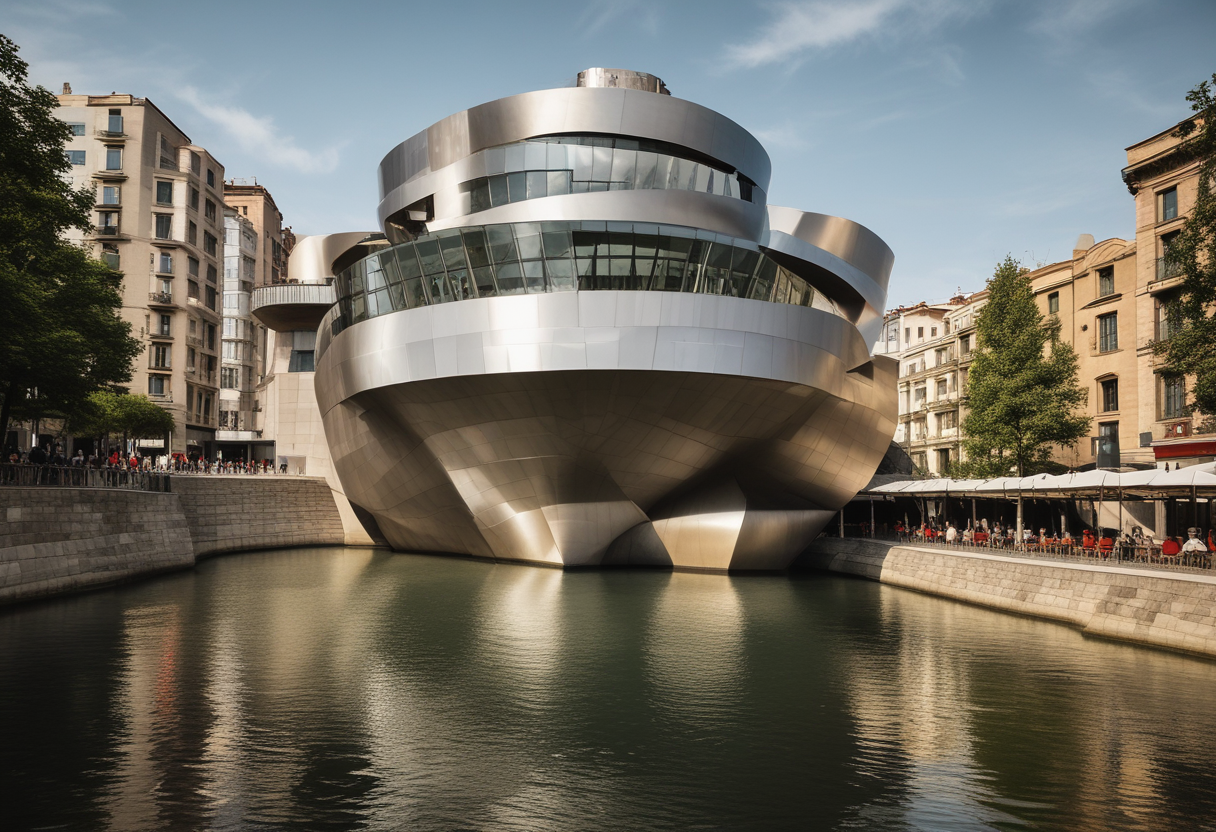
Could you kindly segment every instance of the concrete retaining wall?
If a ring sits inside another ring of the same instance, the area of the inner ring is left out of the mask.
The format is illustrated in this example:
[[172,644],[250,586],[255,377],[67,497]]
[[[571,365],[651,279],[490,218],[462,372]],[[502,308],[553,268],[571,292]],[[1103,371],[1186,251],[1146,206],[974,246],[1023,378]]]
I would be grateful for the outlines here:
[[218,553],[254,549],[314,545],[338,545],[362,543],[348,540],[334,496],[324,479],[299,477],[176,477],[172,479],[173,493],[164,494],[108,489],[12,487],[0,488],[0,604],[75,591],[194,565],[197,559]]
[[1216,657],[1216,577],[1127,567],[1067,563],[881,543],[873,541],[824,537],[800,561],[807,567],[860,576],[886,583],[1008,611],[1068,622],[1092,634]]

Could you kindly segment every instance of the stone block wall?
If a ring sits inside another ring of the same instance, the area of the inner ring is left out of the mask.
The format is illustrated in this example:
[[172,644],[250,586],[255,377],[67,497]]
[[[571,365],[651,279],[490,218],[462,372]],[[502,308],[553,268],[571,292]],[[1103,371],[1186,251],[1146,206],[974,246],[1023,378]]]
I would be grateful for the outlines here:
[[177,476],[172,479],[172,488],[179,501],[193,540],[195,556],[200,558],[219,553],[255,549],[315,545],[344,545],[346,538],[332,491],[323,478],[235,476]]
[[1128,567],[1061,562],[889,544],[874,541],[823,537],[819,539],[801,561],[806,566],[865,577],[885,583],[1009,611],[1067,622],[1083,629],[1087,633],[1216,657],[1216,577]]
[[0,603],[63,593],[193,565],[195,558],[191,536],[176,495],[105,489],[43,488],[13,488],[0,489]]
[[304,477],[228,477],[173,476],[171,493],[152,493],[112,489],[16,487],[0,487],[0,604],[76,591],[164,571],[192,567],[199,557],[244,550],[317,545],[346,545],[348,540],[334,494],[324,479]]

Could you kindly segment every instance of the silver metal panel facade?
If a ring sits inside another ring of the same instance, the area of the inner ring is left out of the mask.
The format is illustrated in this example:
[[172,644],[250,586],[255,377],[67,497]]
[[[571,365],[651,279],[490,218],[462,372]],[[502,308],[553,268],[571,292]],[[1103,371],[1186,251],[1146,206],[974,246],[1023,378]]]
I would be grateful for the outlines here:
[[[556,221],[665,224],[742,239],[824,294],[826,306],[797,305],[793,295],[702,294],[697,291],[622,290],[576,273],[566,290],[505,294],[501,284],[464,295],[408,294],[410,281],[369,258],[338,275],[338,298],[357,298],[362,313],[332,309],[318,329],[316,391],[335,466],[350,499],[373,515],[395,548],[561,565],[648,565],[720,570],[784,569],[873,474],[896,427],[895,361],[870,355],[868,330],[884,305],[891,253],[873,233],[847,220],[765,206],[762,189],[753,197],[698,190],[605,189],[494,204],[459,202],[473,178],[545,168],[543,145],[508,150],[524,158],[504,163],[502,145],[556,133],[650,138],[728,164],[767,190],[770,164],[761,144],[735,123],[698,105],[639,89],[583,87],[513,96],[456,114],[393,149],[381,164],[381,221],[430,196],[434,209],[423,230],[409,228],[419,250],[446,240],[459,260],[438,265],[452,282],[478,265],[448,230],[528,226],[546,234]],[[610,225],[597,256],[639,271],[645,233],[634,230],[634,248],[618,254]],[[372,295],[398,292],[411,300],[372,310]]]

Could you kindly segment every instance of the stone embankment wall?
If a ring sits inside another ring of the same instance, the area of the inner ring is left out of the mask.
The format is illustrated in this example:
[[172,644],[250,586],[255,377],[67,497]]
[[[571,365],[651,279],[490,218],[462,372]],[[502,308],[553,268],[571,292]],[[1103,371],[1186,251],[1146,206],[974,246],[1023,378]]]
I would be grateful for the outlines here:
[[1216,577],[1127,567],[1060,562],[882,543],[875,541],[823,537],[799,561],[804,566],[869,578],[885,583],[1004,610],[1067,622],[1087,633],[1216,657]]
[[200,558],[219,553],[265,548],[358,543],[347,536],[333,493],[324,479],[300,477],[201,477],[179,476],[172,478],[172,494],[106,489],[42,487],[6,487],[0,490],[0,603],[60,594],[192,566]]

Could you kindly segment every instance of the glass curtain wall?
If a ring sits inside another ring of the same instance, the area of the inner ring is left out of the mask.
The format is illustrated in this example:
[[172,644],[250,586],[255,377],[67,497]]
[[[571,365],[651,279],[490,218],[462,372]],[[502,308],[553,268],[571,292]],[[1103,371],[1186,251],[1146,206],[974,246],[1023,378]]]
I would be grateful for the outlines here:
[[444,231],[378,252],[352,265],[337,277],[339,312],[333,323],[333,334],[354,323],[393,311],[472,298],[582,290],[629,290],[686,292],[746,298],[813,307],[839,315],[835,305],[805,281],[762,254],[753,242],[689,228],[651,224],[586,221],[502,224]]

